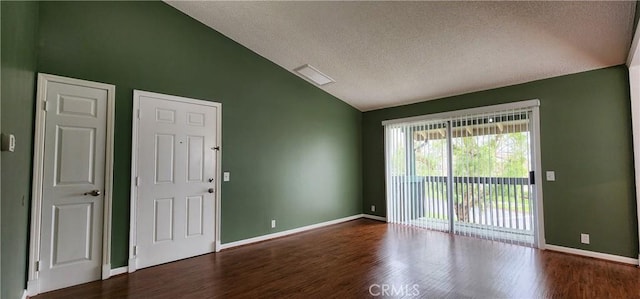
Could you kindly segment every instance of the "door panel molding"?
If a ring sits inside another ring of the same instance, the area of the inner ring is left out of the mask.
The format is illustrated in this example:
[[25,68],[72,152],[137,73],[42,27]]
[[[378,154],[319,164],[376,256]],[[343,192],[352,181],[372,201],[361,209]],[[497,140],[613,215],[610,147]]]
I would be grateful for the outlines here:
[[42,225],[41,220],[43,195],[44,157],[46,114],[48,106],[46,100],[48,83],[57,83],[105,90],[107,93],[106,114],[105,166],[104,173],[104,192],[102,236],[101,276],[103,280],[110,277],[111,269],[110,261],[111,257],[111,225],[112,203],[113,155],[114,114],[115,110],[115,89],[114,85],[42,73],[38,73],[34,143],[32,190],[31,227],[30,233],[27,295],[32,296],[39,294],[39,271],[37,263],[40,259],[40,253]]
[[[130,228],[129,251],[128,272],[131,273],[137,270],[137,209],[137,193],[140,182],[138,167],[138,153],[139,143],[138,139],[140,126],[140,97],[156,98],[169,101],[207,106],[216,108],[217,113],[215,126],[216,126],[215,146],[219,149],[215,151],[214,155],[215,165],[214,174],[215,180],[214,215],[215,219],[214,228],[214,251],[217,252],[221,250],[220,234],[221,212],[221,184],[222,130],[222,103],[177,96],[138,90],[134,90],[133,94],[131,166],[130,212]],[[159,109],[156,113],[155,117],[158,122],[164,122],[171,123],[175,122],[174,115],[171,111]],[[189,126],[205,126],[204,119],[204,114],[193,113],[189,113],[186,120]],[[192,232],[197,230],[195,226]]]

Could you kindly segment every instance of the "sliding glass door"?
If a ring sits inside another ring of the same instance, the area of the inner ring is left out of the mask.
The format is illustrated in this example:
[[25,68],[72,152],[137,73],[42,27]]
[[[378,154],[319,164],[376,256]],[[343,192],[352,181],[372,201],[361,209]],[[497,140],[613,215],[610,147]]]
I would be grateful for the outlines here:
[[536,245],[537,207],[533,173],[534,167],[534,135],[532,131],[532,112],[530,108],[521,108],[469,114],[452,115],[394,122],[385,124],[385,138],[388,221],[488,239],[515,243],[532,246]]
[[442,122],[423,122],[415,124],[407,125],[391,126],[386,129],[387,175],[387,202],[388,218],[390,222],[414,225],[432,229],[450,231],[450,207],[447,188],[448,158],[447,124]]

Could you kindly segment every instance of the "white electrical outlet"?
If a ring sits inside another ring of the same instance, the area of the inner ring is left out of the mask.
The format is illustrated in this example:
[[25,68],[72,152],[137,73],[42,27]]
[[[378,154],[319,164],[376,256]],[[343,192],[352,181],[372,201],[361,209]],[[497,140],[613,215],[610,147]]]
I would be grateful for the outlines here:
[[371,211],[375,212],[375,205],[371,205]]
[[583,234],[585,233],[581,234],[581,243],[586,244],[590,244],[590,238],[589,234]]
[[228,182],[226,181],[230,181],[230,172],[224,172],[223,175],[223,181]]
[[271,228],[275,228],[276,226],[276,220],[271,220]]

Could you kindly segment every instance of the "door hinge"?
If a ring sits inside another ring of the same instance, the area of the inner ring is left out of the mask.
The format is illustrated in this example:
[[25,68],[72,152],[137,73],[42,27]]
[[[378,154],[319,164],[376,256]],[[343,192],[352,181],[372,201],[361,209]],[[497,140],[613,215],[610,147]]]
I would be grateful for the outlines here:
[[529,174],[529,181],[530,185],[534,185],[535,183],[535,171],[530,171]]
[[137,248],[139,248],[137,246],[133,246],[133,256],[137,256],[137,250],[138,252]]
[[40,261],[36,261],[35,264],[35,270],[36,272],[40,271]]
[[43,107],[44,111],[49,111],[49,101],[44,101]]
[[140,184],[140,178],[138,177],[136,177],[135,182],[135,186],[139,186]]
[[137,113],[137,118],[140,119],[140,114],[141,116],[140,109],[137,109],[136,115]]

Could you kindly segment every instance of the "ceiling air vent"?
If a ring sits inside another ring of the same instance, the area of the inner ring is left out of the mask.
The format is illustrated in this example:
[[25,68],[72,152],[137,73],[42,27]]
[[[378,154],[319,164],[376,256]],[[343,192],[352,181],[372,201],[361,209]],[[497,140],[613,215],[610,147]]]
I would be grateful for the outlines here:
[[306,64],[293,70],[308,80],[319,86],[322,86],[331,83],[336,82],[332,78],[324,74],[312,66],[307,64]]

